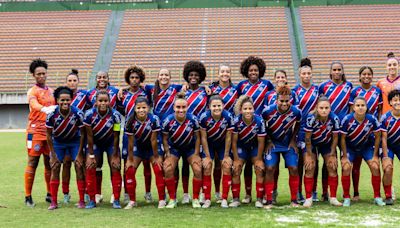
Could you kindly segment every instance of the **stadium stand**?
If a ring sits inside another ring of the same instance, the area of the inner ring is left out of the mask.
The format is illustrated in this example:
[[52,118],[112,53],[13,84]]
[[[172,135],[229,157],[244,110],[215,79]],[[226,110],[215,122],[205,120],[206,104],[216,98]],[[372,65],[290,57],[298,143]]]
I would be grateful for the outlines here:
[[35,58],[40,58],[44,59],[49,63],[48,80],[48,84],[53,87],[57,86],[63,83],[66,75],[72,67],[80,70],[81,87],[87,86],[88,76],[94,64],[100,43],[103,38],[105,28],[109,18],[110,11],[62,11],[60,12],[6,12],[0,14],[0,54],[0,92],[26,93],[28,87],[32,85],[33,81],[31,76],[28,71],[28,66],[30,61]]
[[400,5],[355,5],[353,6],[329,6],[301,7],[300,12],[308,55],[312,59],[314,70],[314,81],[317,82],[325,81],[329,76],[329,69],[330,63],[334,60],[341,61],[344,65],[347,78],[352,82],[358,84],[358,70],[365,65],[369,65],[374,69],[375,81],[386,75],[385,62],[386,64],[386,54],[391,51],[400,56],[400,18],[392,16],[397,14],[400,9]]
[[294,85],[293,69],[287,24],[284,7],[276,8],[254,8],[190,9],[126,11],[110,70],[111,75],[121,75],[112,82],[125,84],[121,78],[123,70],[131,64],[137,64],[145,68],[151,74],[145,82],[152,83],[159,68],[165,66],[172,70],[173,79],[177,82],[182,82],[181,71],[185,62],[189,60],[200,60],[204,62],[209,72],[208,81],[215,80],[217,76],[218,64],[227,63],[231,65],[234,83],[242,79],[239,73],[240,62],[248,56],[253,55],[261,57],[267,62],[267,78],[272,79],[273,72],[277,68],[288,70],[291,79],[290,84]]

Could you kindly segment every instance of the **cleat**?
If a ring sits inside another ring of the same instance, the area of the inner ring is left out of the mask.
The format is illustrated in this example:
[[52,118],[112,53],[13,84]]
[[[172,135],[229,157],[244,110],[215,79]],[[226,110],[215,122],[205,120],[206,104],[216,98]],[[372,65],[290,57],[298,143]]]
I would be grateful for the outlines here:
[[258,198],[255,202],[255,207],[258,208],[263,208],[264,204],[263,206],[262,199]]
[[195,208],[201,208],[201,205],[198,199],[193,199],[192,202],[192,207]]
[[124,195],[124,202],[123,200],[124,204],[128,204],[130,202],[130,198],[128,194],[126,192]]
[[312,198],[313,202],[319,202],[318,194],[315,190],[312,195]]
[[394,203],[394,202],[393,198],[386,198],[385,201],[385,205],[393,205]]
[[246,195],[244,199],[242,201],[243,204],[250,204],[252,200],[251,195]]
[[84,194],[84,200],[85,202],[89,202],[90,200],[90,196],[88,194]]
[[115,199],[114,198],[114,194],[111,194],[110,201],[110,202],[112,205]]
[[189,204],[191,200],[190,195],[188,193],[184,193],[183,196],[182,202],[180,203],[185,204]]
[[52,201],[51,194],[49,193],[48,192],[45,198],[45,201],[49,203],[53,202]]
[[120,201],[118,200],[114,200],[112,206],[114,209],[121,209]]
[[152,197],[151,192],[146,192],[144,196],[144,198],[146,202],[146,203],[150,203],[154,202]]
[[169,200],[168,204],[164,207],[167,208],[176,208],[177,206],[177,201],[175,200]]
[[274,190],[272,194],[272,202],[275,206],[277,203],[278,191],[276,190]]
[[386,205],[384,201],[383,203],[383,199],[380,197],[378,197],[374,199],[374,203],[379,206],[385,206]]
[[132,208],[137,206],[136,202],[134,201],[129,201],[128,204],[123,208],[127,210],[132,209]]
[[303,204],[303,207],[308,208],[312,207],[313,203],[313,198],[308,198],[307,200],[306,198]]
[[351,203],[351,199],[349,198],[344,198],[344,200],[342,206],[346,207],[350,207]]
[[222,199],[221,203],[221,207],[224,208],[229,208],[229,207],[228,203],[226,199]]
[[269,209],[268,210],[273,208],[272,200],[269,200],[268,202],[268,199],[266,203],[263,208],[265,209]]
[[202,208],[209,208],[211,205],[211,200],[205,200],[203,206],[202,204]]
[[103,200],[103,196],[100,194],[96,194],[95,196],[95,200],[96,204],[101,203]]
[[96,207],[96,202],[91,200],[90,200],[88,204],[86,205],[85,209],[92,209]]
[[322,195],[322,202],[328,202],[329,200],[329,195],[326,193]]
[[262,200],[263,205],[264,205],[268,202],[267,201],[264,197]]
[[52,202],[48,208],[48,210],[54,210],[58,208],[58,207],[57,203]]
[[158,209],[161,209],[166,207],[166,201],[164,200],[160,200],[158,204]]
[[26,196],[25,199],[25,205],[32,208],[35,207],[35,203],[33,201],[32,196]]
[[305,201],[304,197],[301,192],[298,192],[297,195],[297,201],[301,203],[304,203]]
[[222,202],[221,194],[218,192],[216,192],[215,195],[216,203],[218,204]]
[[84,209],[85,207],[85,202],[83,201],[79,201],[77,205],[77,208],[80,209]]
[[64,203],[65,204],[69,204],[70,203],[71,195],[69,194],[64,194],[63,204]]
[[333,198],[329,198],[329,203],[333,206],[342,206],[342,202],[341,204],[337,199],[338,198],[331,197]]
[[290,206],[290,207],[295,208],[301,207],[300,206],[300,205],[298,201],[296,200],[292,200]]
[[205,197],[204,193],[200,193],[199,198],[199,200],[200,204],[204,204],[205,202]]
[[233,200],[229,205],[229,207],[233,207],[234,208],[239,207],[241,203],[240,203],[239,199],[233,199]]

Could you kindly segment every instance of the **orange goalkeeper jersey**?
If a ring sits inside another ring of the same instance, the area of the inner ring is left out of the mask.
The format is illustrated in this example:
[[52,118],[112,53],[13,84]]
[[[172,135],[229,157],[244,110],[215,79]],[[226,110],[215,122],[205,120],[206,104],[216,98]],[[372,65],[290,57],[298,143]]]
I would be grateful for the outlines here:
[[30,112],[28,118],[27,133],[34,134],[34,140],[46,140],[46,126],[45,128],[46,117],[47,117],[45,113],[41,112],[41,109],[48,106],[55,105],[55,100],[53,96],[53,90],[47,87],[42,88],[36,85],[28,90],[27,94]]
[[377,87],[381,89],[383,101],[382,114],[384,114],[390,110],[391,110],[391,107],[388,101],[388,95],[390,92],[391,91],[395,89],[400,89],[400,76],[396,77],[394,80],[390,80],[387,76],[384,78],[379,80],[377,84]]

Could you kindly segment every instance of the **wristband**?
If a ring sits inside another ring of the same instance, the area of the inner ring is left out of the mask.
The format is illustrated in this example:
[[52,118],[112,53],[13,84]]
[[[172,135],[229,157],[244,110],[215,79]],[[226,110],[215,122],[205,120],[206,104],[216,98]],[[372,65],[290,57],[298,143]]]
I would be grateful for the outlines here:
[[95,158],[95,155],[94,154],[90,154],[89,157],[90,158]]

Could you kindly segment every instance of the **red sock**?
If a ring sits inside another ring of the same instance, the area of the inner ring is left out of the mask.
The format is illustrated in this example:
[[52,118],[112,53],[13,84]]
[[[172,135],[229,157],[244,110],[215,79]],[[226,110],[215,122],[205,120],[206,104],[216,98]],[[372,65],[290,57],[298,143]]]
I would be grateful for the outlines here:
[[45,167],[44,172],[44,174],[46,186],[47,192],[49,193],[51,192],[50,187],[51,170],[52,169],[46,169]]
[[335,198],[336,198],[337,189],[338,185],[338,176],[334,177],[328,176],[328,183],[330,191],[330,197]]
[[349,176],[345,176],[343,174],[341,178],[343,190],[343,197],[346,198],[350,198],[350,187],[351,183],[350,174]]
[[380,175],[376,176],[371,175],[371,181],[373,188],[374,194],[374,198],[376,198],[380,197],[380,189],[381,177]]
[[34,181],[36,169],[30,166],[26,166],[24,177],[25,181],[25,195],[27,196],[31,196],[32,188]]
[[[274,191],[276,191],[278,187],[278,183],[279,173],[279,169],[275,169],[274,176]],[[297,192],[296,193],[297,195]]]
[[272,195],[274,187],[274,181],[265,181],[264,187],[265,191],[265,197],[267,201],[272,201]]
[[121,188],[122,184],[122,179],[120,171],[113,171],[112,174],[111,178],[113,191],[115,201],[120,199]]
[[91,169],[86,169],[86,187],[87,193],[90,197],[91,202],[92,201],[95,201],[96,187],[97,183],[96,173],[96,169],[94,168],[89,168]]
[[360,170],[362,162],[362,158],[361,156],[357,156],[354,161],[353,163],[352,174],[353,186],[354,190],[354,194],[358,194],[359,192],[359,188]]
[[215,192],[220,192],[221,178],[222,173],[221,172],[221,168],[217,168],[216,170],[214,167],[213,175],[215,190]]
[[101,194],[102,188],[101,190],[102,184],[102,180],[103,174],[101,169],[100,171],[96,171],[96,194],[100,194],[101,196]]
[[85,181],[83,180],[77,180],[77,185],[79,196],[79,201],[82,202],[84,201],[85,187]]
[[189,176],[182,176],[182,183],[183,191],[184,193],[188,193],[189,185]]
[[136,179],[135,177],[137,169],[133,167],[129,167],[126,171],[126,187],[128,195],[129,195],[130,201],[136,201]]
[[256,195],[257,199],[262,199],[264,194],[263,195],[264,191],[264,183],[262,182],[260,183],[256,182]]
[[68,194],[69,192],[69,182],[62,181],[62,188],[63,194]]
[[297,199],[298,188],[299,184],[299,176],[297,175],[295,176],[289,175],[289,182],[291,198],[292,201]]
[[244,177],[245,181],[245,186],[246,194],[251,196],[252,190],[252,176],[246,176]]
[[175,179],[176,181],[175,177],[171,177],[173,178],[165,179],[165,183],[168,190],[169,197],[171,200],[175,200],[176,198],[176,190]]
[[199,198],[199,194],[202,186],[202,180],[197,179],[195,178],[192,179],[193,193],[193,199],[197,199]]
[[211,198],[211,186],[212,184],[211,175],[205,176],[207,175],[203,175],[203,181],[202,179],[203,185],[203,192],[206,200],[210,200]]
[[231,175],[223,175],[222,180],[222,199],[225,199],[225,201],[228,197],[230,186],[232,183],[232,179]]
[[240,195],[240,183],[234,184],[233,182],[232,184],[232,195],[234,199],[239,199]]
[[391,184],[389,185],[384,185],[384,190],[386,199],[387,198],[392,198],[392,186]]
[[304,176],[304,184],[306,196],[306,199],[308,199],[312,197],[313,188],[314,184],[314,179],[315,178],[311,177],[312,178]]
[[150,165],[150,161],[148,160],[143,160],[143,164],[144,170],[143,168],[145,183],[145,191],[147,192],[151,192],[151,182],[152,178]]
[[59,180],[51,180],[50,183],[50,189],[52,200],[53,203],[57,204],[57,200],[58,190],[60,182]]
[[154,170],[156,184],[159,198],[159,200],[165,200],[165,183],[164,179],[163,172],[159,165],[155,164],[153,164],[153,172]]

